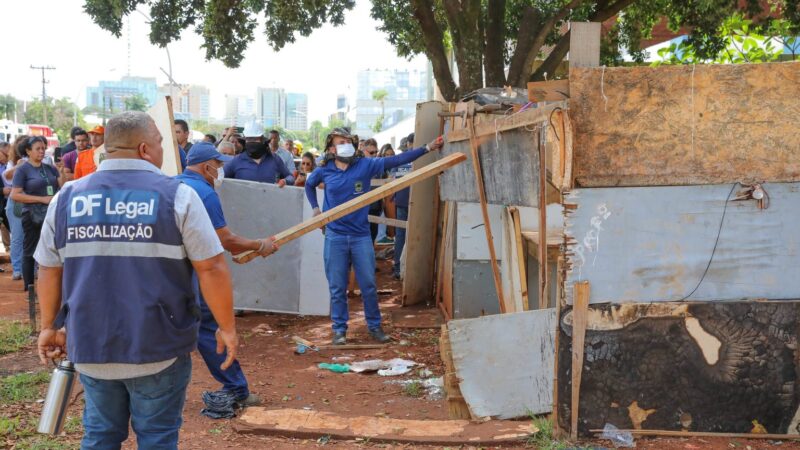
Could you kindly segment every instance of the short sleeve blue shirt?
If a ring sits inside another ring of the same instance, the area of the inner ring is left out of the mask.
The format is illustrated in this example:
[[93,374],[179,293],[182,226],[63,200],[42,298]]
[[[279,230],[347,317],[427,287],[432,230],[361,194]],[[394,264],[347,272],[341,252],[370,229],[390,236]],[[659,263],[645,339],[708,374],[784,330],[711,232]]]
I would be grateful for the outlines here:
[[226,222],[223,213],[220,200],[218,195],[214,189],[199,173],[188,170],[177,176],[175,178],[192,188],[198,195],[202,201],[214,228],[219,229],[226,226]]

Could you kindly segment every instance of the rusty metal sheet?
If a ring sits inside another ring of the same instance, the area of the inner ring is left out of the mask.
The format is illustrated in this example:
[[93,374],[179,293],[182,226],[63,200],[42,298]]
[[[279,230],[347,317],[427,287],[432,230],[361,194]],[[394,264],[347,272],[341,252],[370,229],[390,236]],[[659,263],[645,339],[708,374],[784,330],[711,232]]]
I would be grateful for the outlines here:
[[[763,185],[770,199],[768,209],[759,209],[756,200],[730,201],[726,202],[733,184],[722,185],[575,189],[565,201],[576,204],[577,208],[567,210],[566,224],[568,268],[566,283],[568,303],[572,302],[572,283],[584,280],[591,282],[591,303],[657,302],[686,300],[699,301],[725,301],[751,299],[800,299],[800,234],[797,227],[800,222],[800,183],[771,183]],[[731,197],[735,198],[742,188],[737,186]]]
[[570,110],[574,134],[573,171],[577,185],[582,187],[711,184],[746,180],[783,182],[800,180],[800,130],[796,120],[800,110],[800,62],[781,63],[613,68],[571,68],[570,73]]

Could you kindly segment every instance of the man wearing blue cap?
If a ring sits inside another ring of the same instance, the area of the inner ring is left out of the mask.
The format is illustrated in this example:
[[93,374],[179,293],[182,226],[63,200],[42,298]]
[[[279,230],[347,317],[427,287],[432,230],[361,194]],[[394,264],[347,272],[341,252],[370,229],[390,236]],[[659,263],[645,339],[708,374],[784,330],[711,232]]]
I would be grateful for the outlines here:
[[[218,152],[212,143],[201,142],[194,145],[187,158],[187,169],[176,178],[196,191],[203,203],[224,249],[234,254],[249,250],[256,251],[264,258],[278,250],[272,239],[251,240],[235,234],[227,227],[219,197],[215,190],[224,179],[223,164],[230,161],[231,157]],[[223,385],[223,390],[233,395],[238,403],[243,406],[252,406],[260,403],[260,399],[249,392],[248,382],[237,360],[224,370],[220,369],[220,364],[225,358],[225,354],[216,354],[215,332],[218,326],[211,313],[195,279],[194,287],[201,309],[201,321],[198,340],[198,350],[206,363],[212,376]]]

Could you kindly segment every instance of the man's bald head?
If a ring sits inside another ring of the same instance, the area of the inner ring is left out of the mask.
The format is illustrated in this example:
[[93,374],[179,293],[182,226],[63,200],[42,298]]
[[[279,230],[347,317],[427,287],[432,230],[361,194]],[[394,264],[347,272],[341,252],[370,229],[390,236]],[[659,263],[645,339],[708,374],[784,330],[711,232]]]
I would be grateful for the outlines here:
[[147,113],[136,111],[127,111],[112,117],[108,122],[105,128],[105,146],[109,158],[134,159],[145,159],[160,168],[163,160],[162,137],[153,120]]

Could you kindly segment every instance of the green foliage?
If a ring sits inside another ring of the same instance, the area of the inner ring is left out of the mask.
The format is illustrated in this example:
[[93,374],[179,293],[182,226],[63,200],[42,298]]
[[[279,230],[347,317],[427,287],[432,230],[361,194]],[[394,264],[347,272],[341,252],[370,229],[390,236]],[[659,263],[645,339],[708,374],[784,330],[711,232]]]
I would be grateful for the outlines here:
[[654,62],[653,66],[665,64],[692,64],[713,63],[726,64],[771,62],[779,59],[783,53],[785,44],[792,52],[792,57],[794,61],[800,43],[795,36],[790,35],[793,31],[791,23],[784,19],[770,19],[758,24],[739,13],[735,13],[724,21],[718,28],[715,35],[721,39],[722,46],[713,54],[707,53],[702,49],[698,48],[690,39],[677,43],[673,43],[668,47],[663,48],[658,51],[659,60]]
[[14,114],[17,110],[17,104],[18,102],[16,98],[10,95],[0,95],[0,119],[14,120]]
[[125,110],[130,111],[139,111],[146,112],[149,108],[149,104],[146,98],[141,94],[137,93],[135,95],[125,98],[124,102],[125,106]]
[[0,379],[0,404],[32,401],[40,396],[40,387],[48,382],[50,378],[50,373],[46,371],[35,373],[24,373],[13,375]]
[[47,98],[47,123],[44,123],[44,109],[41,99],[35,99],[27,103],[27,108],[24,115],[24,122],[30,124],[41,124],[49,126],[58,134],[59,139],[63,144],[69,137],[69,131],[73,127],[74,119],[77,118],[77,125],[84,128],[87,126],[83,117],[83,113],[72,101],[67,98],[56,99]]
[[566,449],[568,446],[566,442],[556,439],[554,435],[553,428],[551,420],[546,417],[536,416],[531,413],[530,415],[533,427],[538,430],[529,437],[527,441],[527,445],[540,450],[555,450]]
[[403,388],[403,393],[408,396],[416,398],[421,397],[423,393],[423,389],[422,384],[418,381],[412,381],[412,382],[405,384]]
[[31,327],[27,324],[17,321],[0,320],[0,355],[17,352],[23,348],[31,342]]

